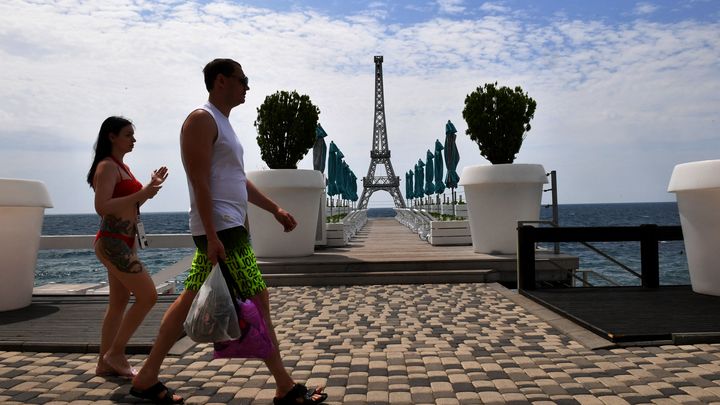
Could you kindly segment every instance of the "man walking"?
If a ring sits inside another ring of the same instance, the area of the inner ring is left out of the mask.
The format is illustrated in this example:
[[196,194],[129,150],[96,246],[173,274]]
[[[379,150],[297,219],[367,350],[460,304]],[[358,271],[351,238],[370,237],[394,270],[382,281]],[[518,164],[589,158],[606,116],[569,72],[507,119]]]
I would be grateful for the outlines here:
[[194,297],[215,264],[219,262],[226,267],[240,288],[243,298],[257,297],[275,347],[272,354],[265,362],[276,381],[275,405],[290,404],[319,404],[328,397],[320,388],[310,392],[303,384],[296,384],[282,364],[278,343],[270,317],[269,293],[256,262],[245,224],[248,201],[271,213],[288,233],[298,225],[292,215],[281,208],[256,188],[245,176],[242,146],[228,119],[231,109],[245,102],[245,94],[249,89],[248,80],[240,64],[230,59],[214,59],[203,68],[205,84],[209,94],[208,102],[191,112],[183,124],[180,136],[182,159],[187,178],[190,195],[190,230],[197,248],[183,292],[168,309],[163,318],[156,341],[143,367],[133,380],[132,395],[159,403],[183,403],[183,399],[158,380],[161,364],[170,349],[183,332],[183,324]]

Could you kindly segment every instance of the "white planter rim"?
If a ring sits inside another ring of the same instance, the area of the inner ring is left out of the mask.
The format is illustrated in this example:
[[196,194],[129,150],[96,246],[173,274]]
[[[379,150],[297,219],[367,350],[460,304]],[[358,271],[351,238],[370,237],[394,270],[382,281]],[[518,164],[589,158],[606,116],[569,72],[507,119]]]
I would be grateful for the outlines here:
[[668,192],[678,192],[691,190],[712,189],[720,188],[720,160],[706,160],[702,161],[690,162],[676,165],[672,173],[668,187]]
[[248,179],[257,185],[261,185],[266,188],[310,188],[325,189],[325,182],[323,174],[319,171],[306,169],[267,169],[269,170],[251,171],[247,173]]
[[499,183],[548,183],[547,177],[544,167],[539,164],[513,164],[480,165],[468,166],[464,167],[458,184],[463,186],[476,184]]
[[37,207],[52,208],[53,206],[48,192],[43,182],[35,180],[14,179],[0,178],[0,206],[12,207]]

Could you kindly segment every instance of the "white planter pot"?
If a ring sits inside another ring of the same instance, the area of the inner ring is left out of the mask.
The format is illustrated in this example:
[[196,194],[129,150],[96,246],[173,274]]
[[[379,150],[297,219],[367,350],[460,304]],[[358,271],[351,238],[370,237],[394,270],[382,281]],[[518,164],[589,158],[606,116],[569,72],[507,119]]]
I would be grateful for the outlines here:
[[29,180],[5,179],[0,179],[0,255],[3,259],[2,265],[3,283],[0,283],[0,311],[7,311],[22,308],[31,304],[35,270],[45,208],[51,208],[52,204],[47,190],[42,182]]
[[675,166],[667,190],[676,194],[692,289],[698,293],[720,296],[720,269],[717,265],[717,254],[720,249],[720,185],[720,160],[709,160],[680,164]]
[[473,245],[473,250],[477,253],[502,254],[515,254],[517,250],[517,220],[535,221],[539,220],[543,184],[548,183],[543,165],[531,164],[500,164],[496,165],[468,166],[463,169],[459,184],[464,186]]
[[321,191],[321,197],[319,203],[319,208],[318,213],[316,233],[315,246],[325,246],[327,242],[326,237],[326,219],[327,215],[325,213],[327,208],[326,205],[326,195],[324,187]]
[[249,222],[252,245],[257,257],[296,257],[313,255],[314,250],[320,201],[325,186],[322,173],[314,170],[286,169],[273,169],[268,170],[248,172],[247,177],[261,191],[281,207],[292,214],[299,224],[292,232],[284,232],[282,227],[271,214],[253,204],[249,204]]

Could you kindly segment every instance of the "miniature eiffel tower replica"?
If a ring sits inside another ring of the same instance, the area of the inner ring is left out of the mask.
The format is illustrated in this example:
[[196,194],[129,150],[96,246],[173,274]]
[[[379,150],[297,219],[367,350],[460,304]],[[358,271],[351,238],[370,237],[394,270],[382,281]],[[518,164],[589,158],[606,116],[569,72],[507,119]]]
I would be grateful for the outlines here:
[[[371,195],[376,191],[384,190],[388,192],[392,195],[394,202],[396,208],[405,208],[406,206],[399,189],[399,185],[400,181],[399,176],[395,176],[390,159],[391,154],[388,146],[384,104],[384,97],[382,68],[383,56],[375,56],[375,104],[374,119],[373,142],[372,149],[370,153],[371,160],[367,176],[363,178],[363,190],[358,205],[358,209],[366,209]],[[384,165],[385,169],[385,176],[380,176],[376,175],[376,169],[378,165]]]

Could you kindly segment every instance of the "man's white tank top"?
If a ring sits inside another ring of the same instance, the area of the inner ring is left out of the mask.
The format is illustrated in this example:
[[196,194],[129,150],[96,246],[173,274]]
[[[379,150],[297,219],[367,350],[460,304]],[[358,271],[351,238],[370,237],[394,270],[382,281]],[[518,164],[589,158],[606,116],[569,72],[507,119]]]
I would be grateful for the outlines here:
[[[243,225],[247,211],[248,200],[247,187],[247,180],[244,169],[243,156],[243,149],[227,117],[209,102],[197,108],[209,112],[214,119],[218,131],[217,138],[213,146],[210,174],[210,190],[213,206],[213,221],[216,231],[227,229]],[[187,181],[190,194],[190,231],[193,236],[206,234],[198,211],[192,186],[188,177]]]

